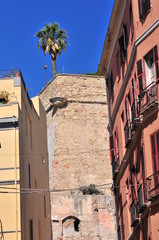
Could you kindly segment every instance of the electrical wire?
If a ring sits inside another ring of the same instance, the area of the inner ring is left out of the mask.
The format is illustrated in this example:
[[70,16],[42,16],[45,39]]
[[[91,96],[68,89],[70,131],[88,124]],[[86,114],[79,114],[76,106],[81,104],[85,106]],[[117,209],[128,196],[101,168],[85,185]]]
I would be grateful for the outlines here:
[[[81,189],[81,187],[77,188],[65,189],[47,189],[43,188],[39,189],[34,188],[21,188],[5,187],[0,186],[0,189],[3,189],[3,191],[0,190],[0,194],[12,193],[21,194],[32,194],[49,193],[56,193],[60,192],[75,191],[80,191]],[[131,187],[140,186],[144,183],[132,184],[131,184],[120,186],[116,185],[115,187],[112,183],[107,183],[109,184],[96,185],[94,186],[98,189],[107,189],[112,190],[116,188],[122,188]],[[145,184],[143,185],[147,188],[148,187],[147,184]],[[109,186],[110,184],[111,186],[111,187]]]

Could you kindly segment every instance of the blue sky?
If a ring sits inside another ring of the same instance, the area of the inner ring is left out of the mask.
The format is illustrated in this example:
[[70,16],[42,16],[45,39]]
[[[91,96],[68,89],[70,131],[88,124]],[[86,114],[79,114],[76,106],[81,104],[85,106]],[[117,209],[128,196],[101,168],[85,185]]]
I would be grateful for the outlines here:
[[28,90],[31,97],[39,93],[45,85],[45,78],[44,65],[48,65],[47,74],[48,82],[52,77],[52,72],[51,59],[49,55],[45,56],[41,50],[37,51],[37,40],[33,35],[44,26],[44,23],[56,22],[60,24],[60,28],[64,28],[68,33],[70,45],[66,47],[66,51],[57,60],[57,72],[60,73],[64,70],[65,73],[80,74],[90,72],[96,72],[101,55],[104,41],[114,1],[115,0],[42,0],[24,0],[26,1],[18,0],[13,1],[11,0],[1,1],[0,6],[1,10],[0,17],[0,28],[1,32],[0,43],[0,70],[6,70],[14,68],[20,68],[22,72]]

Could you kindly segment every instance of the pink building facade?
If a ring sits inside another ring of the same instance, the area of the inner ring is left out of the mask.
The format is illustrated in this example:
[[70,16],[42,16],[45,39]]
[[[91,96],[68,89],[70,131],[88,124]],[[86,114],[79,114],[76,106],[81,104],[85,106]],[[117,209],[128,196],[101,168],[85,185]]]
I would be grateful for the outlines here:
[[109,124],[108,126],[110,134],[110,151],[114,185],[114,193],[116,202],[118,239],[159,239],[159,110],[159,49],[159,0],[115,0],[113,9],[105,40],[99,68],[100,75],[105,75],[107,87],[107,94],[109,106]]

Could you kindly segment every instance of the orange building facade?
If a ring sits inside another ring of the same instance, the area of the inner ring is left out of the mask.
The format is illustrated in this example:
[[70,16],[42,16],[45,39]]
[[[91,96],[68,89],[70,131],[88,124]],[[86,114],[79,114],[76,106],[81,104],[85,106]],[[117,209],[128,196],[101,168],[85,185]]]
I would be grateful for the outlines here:
[[110,134],[110,151],[114,185],[114,193],[116,202],[118,239],[159,239],[159,140],[159,78],[159,17],[158,13],[159,7],[159,0],[115,0],[113,9],[105,40],[99,68],[99,74],[105,76],[107,87],[107,94],[109,106],[109,124],[108,126]]

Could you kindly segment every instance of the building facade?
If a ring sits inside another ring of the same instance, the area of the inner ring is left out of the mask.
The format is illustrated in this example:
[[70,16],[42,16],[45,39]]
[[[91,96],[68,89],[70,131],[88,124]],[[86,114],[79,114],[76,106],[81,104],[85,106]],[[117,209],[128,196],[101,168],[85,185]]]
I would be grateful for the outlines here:
[[0,238],[7,240],[40,240],[44,239],[51,240],[50,210],[49,189],[48,162],[47,142],[46,127],[46,116],[45,111],[38,97],[36,97],[31,100],[28,94],[20,71],[0,71],[0,221]]
[[52,224],[53,234],[53,239],[59,239],[84,240],[89,239],[93,240],[102,239],[116,239],[115,226],[115,221],[114,200],[110,189],[112,185],[112,172],[109,157],[109,137],[107,129],[108,118],[107,113],[106,88],[104,78],[97,76],[76,75],[70,74],[61,74],[54,78],[42,91],[39,95],[47,114],[48,143],[50,170],[51,207]]
[[159,54],[158,50],[159,42],[159,17],[158,13],[159,5],[159,0],[123,0],[119,1],[115,0],[113,9],[107,33],[99,66],[100,75],[105,75],[107,86],[108,98],[110,141],[110,148],[111,162],[113,171],[114,191],[116,199],[118,230],[118,239],[159,239],[159,167],[159,113],[158,109],[159,91],[158,85],[159,77]]

